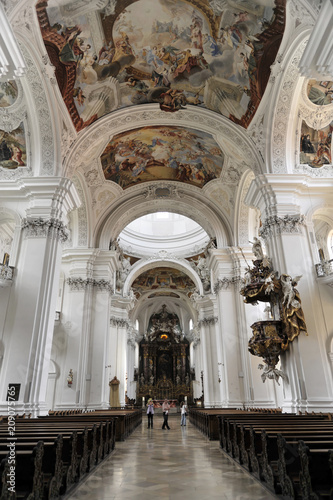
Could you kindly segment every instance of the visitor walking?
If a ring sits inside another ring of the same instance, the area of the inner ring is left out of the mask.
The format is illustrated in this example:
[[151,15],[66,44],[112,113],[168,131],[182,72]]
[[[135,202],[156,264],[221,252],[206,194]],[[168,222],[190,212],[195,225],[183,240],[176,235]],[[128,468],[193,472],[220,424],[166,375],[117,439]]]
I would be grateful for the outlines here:
[[168,424],[168,415],[170,408],[170,407],[169,403],[167,399],[165,399],[162,405],[162,407],[163,415],[164,419],[162,427],[163,431],[164,430],[166,426],[169,431],[170,428]]
[[181,426],[186,426],[187,407],[187,406],[184,401],[181,404],[180,408],[181,410]]
[[148,429],[151,428],[153,428],[153,424],[154,408],[153,400],[151,399],[148,400],[147,409],[148,425]]

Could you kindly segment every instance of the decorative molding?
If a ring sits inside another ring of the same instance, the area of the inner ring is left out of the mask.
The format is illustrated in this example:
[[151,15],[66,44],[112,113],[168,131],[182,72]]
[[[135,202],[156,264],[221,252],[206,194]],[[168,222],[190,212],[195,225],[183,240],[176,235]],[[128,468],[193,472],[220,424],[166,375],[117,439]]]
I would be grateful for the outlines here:
[[111,282],[107,280],[102,279],[100,280],[93,280],[93,286],[96,287],[97,291],[101,291],[101,292],[105,291],[110,293],[111,294],[115,293],[112,287]]
[[200,334],[199,325],[196,325],[187,335],[186,333],[186,338],[192,343],[194,348],[200,343]]
[[244,201],[250,186],[250,185],[254,178],[254,174],[251,172],[247,177],[244,184],[241,194],[238,223],[238,241],[239,245],[247,245],[249,240],[249,222],[248,224],[249,218],[250,206],[246,205]]
[[239,275],[234,277],[230,278],[225,277],[221,279],[218,279],[213,288],[214,294],[218,294],[221,289],[226,290],[232,285],[239,283],[242,279]]
[[205,109],[200,109],[200,113],[194,109],[181,110],[171,116],[160,110],[158,105],[152,104],[140,105],[140,110],[135,109],[117,110],[111,120],[109,116],[100,119],[94,124],[90,126],[89,133],[84,133],[66,160],[67,176],[72,177],[76,169],[86,163],[88,164],[89,153],[91,148],[96,149],[98,143],[110,141],[113,135],[127,130],[147,125],[147,117],[150,120],[152,125],[159,124],[183,127],[195,126],[199,130],[204,130],[211,134],[218,139],[218,143],[221,144],[221,136],[238,145],[238,150],[242,157],[247,168],[251,168],[257,173],[261,173],[260,165],[263,164],[253,148],[253,144],[238,127],[230,122],[230,120],[222,116],[216,117],[213,111]]
[[27,66],[27,77],[35,105],[34,113],[36,113],[39,123],[39,131],[41,150],[41,156],[40,175],[48,176],[53,175],[55,169],[54,144],[54,136],[52,128],[52,122],[49,110],[48,102],[46,97],[41,78],[36,66],[29,53],[25,45],[19,43],[21,49]]
[[210,325],[215,324],[218,322],[218,317],[216,316],[207,316],[209,317],[202,318],[202,319],[198,321],[198,327],[201,328],[201,326],[206,326]]
[[304,164],[297,164],[294,169],[294,173],[307,175],[316,178],[333,178],[333,170],[332,165],[323,165],[322,167],[318,168],[314,168]]
[[316,20],[312,13],[310,13],[309,8],[309,4],[315,10],[316,10],[315,14],[318,15],[320,8],[320,6],[318,10],[318,6],[323,0],[306,0],[306,3],[299,0],[292,0],[288,2],[289,12],[290,18],[294,21],[295,29],[300,25],[314,26]]
[[127,329],[127,344],[133,347],[133,348],[137,345],[135,344],[139,342],[142,340],[143,336],[144,335],[140,334],[138,330],[128,324]]
[[105,279],[97,280],[90,278],[85,279],[78,277],[80,278],[68,278],[66,281],[69,286],[71,291],[83,291],[90,287],[95,287],[99,291],[105,291],[111,294],[115,293],[114,292],[112,287],[110,281],[104,280]]
[[0,288],[5,288],[3,287],[11,286],[13,279],[14,268],[3,264],[0,264]]
[[286,156],[286,146],[287,132],[286,123],[288,123],[288,116],[289,116],[295,89],[300,76],[298,66],[308,40],[304,40],[299,46],[294,55],[286,71],[284,79],[282,83],[280,93],[278,97],[278,103],[275,112],[275,116],[271,138],[272,138],[272,169],[273,173],[287,173]]
[[87,214],[86,203],[84,193],[79,179],[75,176],[72,180],[74,185],[78,192],[81,201],[81,205],[78,209],[78,247],[86,247],[88,244],[88,225]]
[[55,238],[63,243],[68,239],[68,235],[65,224],[57,219],[52,218],[48,220],[45,220],[41,218],[34,219],[30,218],[25,218],[27,219],[23,219],[21,226],[25,238],[32,238],[51,237]]
[[93,285],[93,279],[89,278],[85,279],[81,278],[68,278],[66,281],[67,283],[70,287],[70,291],[85,291],[88,287]]
[[332,35],[333,7],[332,1],[326,1],[323,5],[316,21],[317,21],[311,34],[303,55],[299,64],[299,66],[302,76],[309,78],[322,79],[326,79],[331,77],[333,73],[333,61],[332,56],[333,44]]
[[0,77],[3,81],[15,79],[21,77],[25,74],[25,64],[16,40],[13,34],[12,29],[5,13],[3,2],[1,2],[0,7]]
[[111,316],[110,319],[110,324],[111,326],[115,326],[119,328],[127,328],[131,325],[129,323],[126,319],[120,318],[118,318],[114,316]]
[[271,216],[266,218],[259,232],[261,237],[264,239],[271,237],[274,233],[274,227],[277,234],[290,233],[296,233],[301,234],[302,232],[301,226],[305,226],[305,219],[304,215],[286,215],[283,217],[276,216]]
[[163,183],[159,183],[158,185],[154,185],[148,186],[143,192],[142,190],[142,195],[147,199],[155,199],[176,198],[184,198],[184,192],[177,187],[171,184]]

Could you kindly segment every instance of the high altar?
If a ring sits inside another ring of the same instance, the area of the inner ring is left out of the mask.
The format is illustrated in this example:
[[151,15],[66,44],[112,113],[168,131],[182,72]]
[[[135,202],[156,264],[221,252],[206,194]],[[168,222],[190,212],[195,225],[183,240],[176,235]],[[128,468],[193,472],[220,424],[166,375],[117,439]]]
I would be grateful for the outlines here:
[[155,400],[161,400],[165,399],[182,401],[186,395],[189,400],[192,394],[190,380],[189,355],[189,344],[182,333],[178,316],[176,314],[167,312],[165,304],[160,313],[156,313],[151,316],[146,334],[140,344],[139,374],[140,372],[139,383],[138,397],[151,397]]

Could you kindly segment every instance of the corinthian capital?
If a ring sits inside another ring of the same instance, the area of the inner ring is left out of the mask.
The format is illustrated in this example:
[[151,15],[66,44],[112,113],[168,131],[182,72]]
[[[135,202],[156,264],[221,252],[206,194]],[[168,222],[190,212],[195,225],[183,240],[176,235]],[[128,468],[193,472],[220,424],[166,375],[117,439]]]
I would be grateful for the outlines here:
[[275,234],[292,233],[301,233],[302,228],[305,224],[305,220],[304,215],[285,215],[284,217],[280,217],[276,215],[266,218],[260,230],[260,236],[265,239]]
[[34,238],[49,237],[54,238],[63,243],[68,239],[68,234],[65,225],[60,220],[52,218],[47,220],[40,218],[27,218],[22,221],[22,229],[24,233],[24,238]]

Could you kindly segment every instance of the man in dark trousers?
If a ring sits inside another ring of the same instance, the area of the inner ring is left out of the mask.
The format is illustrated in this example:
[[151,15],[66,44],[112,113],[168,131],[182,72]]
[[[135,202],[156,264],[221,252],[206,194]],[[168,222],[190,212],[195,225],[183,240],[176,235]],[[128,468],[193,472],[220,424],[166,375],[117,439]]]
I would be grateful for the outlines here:
[[147,408],[148,424],[148,428],[153,428],[153,423],[154,407],[153,400],[149,398]]
[[170,408],[170,406],[167,399],[165,399],[162,405],[163,415],[164,419],[162,427],[163,431],[164,430],[166,426],[169,431],[170,428],[168,424],[168,416]]

